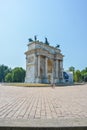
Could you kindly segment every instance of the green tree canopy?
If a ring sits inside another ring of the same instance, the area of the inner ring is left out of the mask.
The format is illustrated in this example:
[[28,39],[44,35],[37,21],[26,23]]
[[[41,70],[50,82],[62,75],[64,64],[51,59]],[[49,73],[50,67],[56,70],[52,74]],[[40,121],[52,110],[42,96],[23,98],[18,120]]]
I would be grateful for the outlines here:
[[7,75],[5,77],[5,81],[8,82],[12,82],[12,73],[7,73]]
[[74,74],[75,68],[76,67],[71,66],[70,68],[69,66],[69,71],[72,71]]
[[87,82],[87,71],[84,75],[84,81]]
[[82,78],[82,82],[83,81],[87,82],[87,67],[81,71]]
[[73,72],[73,81],[75,81],[75,67],[71,66],[70,68],[69,66],[69,71]]
[[8,66],[2,65],[0,65],[0,82],[4,82],[5,81],[5,77],[7,73],[11,72],[11,68],[8,68]]
[[25,76],[25,70],[24,69],[20,67],[17,67],[13,69],[12,72],[12,81],[15,82],[24,82]]
[[82,79],[80,70],[76,70],[75,75],[75,82],[80,82],[81,80]]
[[75,82],[84,82],[82,81],[87,82],[87,67],[84,67],[86,68],[80,71],[81,70],[75,70],[75,67],[71,66],[70,68],[69,66],[69,71],[72,71],[73,73],[73,77]]

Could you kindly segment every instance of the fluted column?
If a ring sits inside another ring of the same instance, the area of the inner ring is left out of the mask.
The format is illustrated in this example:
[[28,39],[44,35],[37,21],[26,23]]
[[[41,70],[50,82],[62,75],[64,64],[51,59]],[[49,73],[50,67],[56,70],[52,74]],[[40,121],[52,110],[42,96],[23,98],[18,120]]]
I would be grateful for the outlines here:
[[56,78],[58,78],[58,60],[56,60]]
[[48,67],[48,63],[47,65],[48,59],[49,58],[45,57],[45,76],[47,79]]
[[61,59],[61,72],[62,74],[61,75],[63,79],[63,61]]
[[55,64],[55,60],[53,58],[53,62],[52,73],[52,83],[55,83],[56,74],[55,71],[56,70],[55,66],[56,68]]
[[38,76],[38,56],[36,54],[35,66],[35,78],[39,77]]
[[63,62],[64,61],[60,60],[60,78],[63,78]]
[[40,77],[40,55],[38,55],[38,77]]

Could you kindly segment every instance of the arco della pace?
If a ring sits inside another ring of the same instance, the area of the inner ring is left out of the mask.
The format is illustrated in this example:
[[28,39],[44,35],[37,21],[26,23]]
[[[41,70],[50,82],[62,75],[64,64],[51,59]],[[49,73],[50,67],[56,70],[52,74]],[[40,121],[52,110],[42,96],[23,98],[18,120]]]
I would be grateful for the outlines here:
[[64,55],[62,54],[60,48],[59,50],[59,46],[55,47],[49,45],[46,37],[45,39],[45,43],[38,41],[40,40],[35,39],[34,41],[30,39],[29,38],[28,49],[25,53],[26,55],[26,73],[25,82],[30,83],[54,83],[58,84],[56,83],[61,83],[65,81],[64,78],[63,70],[64,72],[63,65],[63,59]]

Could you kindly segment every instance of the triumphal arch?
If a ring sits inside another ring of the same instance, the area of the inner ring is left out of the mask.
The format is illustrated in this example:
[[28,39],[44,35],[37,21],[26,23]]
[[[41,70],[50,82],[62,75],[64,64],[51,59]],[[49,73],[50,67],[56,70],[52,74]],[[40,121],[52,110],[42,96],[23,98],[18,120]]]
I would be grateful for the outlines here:
[[25,82],[32,83],[56,83],[63,82],[63,56],[60,49],[57,47],[50,46],[49,44],[44,43],[37,40],[38,41],[34,40],[36,41],[30,41],[28,45],[28,51],[25,52],[26,56],[26,73]]

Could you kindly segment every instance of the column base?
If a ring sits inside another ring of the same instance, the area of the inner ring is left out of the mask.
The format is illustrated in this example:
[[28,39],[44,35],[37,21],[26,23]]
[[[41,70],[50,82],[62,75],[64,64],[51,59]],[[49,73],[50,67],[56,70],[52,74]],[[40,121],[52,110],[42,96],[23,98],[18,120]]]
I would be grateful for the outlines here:
[[43,78],[45,79],[42,79],[42,83],[49,83],[47,78]]
[[36,80],[36,83],[41,83],[41,78],[38,77],[34,80]]
[[54,81],[55,84],[62,83],[64,83],[64,79],[55,78]]
[[64,79],[62,78],[60,78],[59,81],[59,83],[64,83]]
[[57,78],[55,78],[54,81],[55,84],[59,83],[59,79]]

